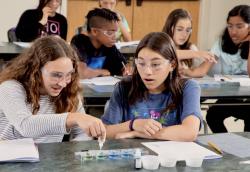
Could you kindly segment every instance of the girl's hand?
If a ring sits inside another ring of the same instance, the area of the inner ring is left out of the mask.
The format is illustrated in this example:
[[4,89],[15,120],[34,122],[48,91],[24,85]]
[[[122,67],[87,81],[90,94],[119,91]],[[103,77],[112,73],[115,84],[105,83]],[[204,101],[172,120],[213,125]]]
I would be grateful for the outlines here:
[[206,51],[196,51],[198,52],[198,56],[204,59],[209,62],[213,63],[217,63],[217,61],[215,55],[213,53]]
[[162,129],[162,124],[157,121],[156,121],[153,119],[136,119],[135,121],[134,119],[133,128],[136,132],[137,131],[141,132],[149,136],[151,136],[155,134]]
[[75,113],[69,113],[66,121],[66,125],[67,129],[69,129],[75,126],[79,126],[88,136],[94,137],[98,137],[105,138],[106,136],[106,129],[104,125],[101,120],[97,118],[87,114]]
[[86,133],[87,134],[92,137],[100,137],[104,138],[106,135],[106,129],[104,125],[101,120],[97,118],[90,115],[85,114],[81,116],[81,117],[77,122],[78,126],[83,129]]
[[42,10],[43,14],[42,19],[38,22],[41,23],[43,25],[45,25],[46,24],[48,20],[48,16],[52,14],[53,10],[49,7],[45,6]]

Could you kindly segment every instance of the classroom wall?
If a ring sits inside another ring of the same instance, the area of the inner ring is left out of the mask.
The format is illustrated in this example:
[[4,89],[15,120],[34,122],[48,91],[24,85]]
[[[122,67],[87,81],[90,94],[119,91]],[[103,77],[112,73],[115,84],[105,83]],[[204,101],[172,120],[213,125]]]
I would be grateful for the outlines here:
[[250,0],[201,0],[200,13],[200,17],[198,39],[198,47],[203,50],[209,50],[218,37],[220,36],[224,29],[226,25],[226,20],[229,10],[230,10],[235,6],[241,4],[245,4],[250,5]]
[[[11,27],[16,26],[20,16],[26,9],[32,9],[37,7],[38,5],[39,0],[0,0],[0,41],[6,42],[8,41],[7,36],[7,32]],[[66,16],[67,12],[67,0],[62,0],[62,5],[60,9],[58,9],[58,13],[59,12]]]
[[[246,4],[250,5],[250,0],[201,0],[200,13],[200,17],[198,39],[198,47],[203,50],[207,50],[210,49],[213,43],[218,37],[221,33],[226,24],[226,17],[229,10],[236,5],[241,4]],[[20,16],[24,10],[32,8],[36,8],[38,4],[38,0],[0,0],[0,41],[7,41],[7,30],[12,27],[16,25],[18,21]],[[59,10],[65,17],[67,13],[67,0],[62,0],[62,6]]]

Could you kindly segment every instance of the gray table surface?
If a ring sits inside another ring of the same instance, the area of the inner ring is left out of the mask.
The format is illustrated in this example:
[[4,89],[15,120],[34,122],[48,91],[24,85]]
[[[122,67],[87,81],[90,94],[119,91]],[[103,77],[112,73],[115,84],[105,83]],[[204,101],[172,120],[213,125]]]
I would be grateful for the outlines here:
[[[25,48],[15,44],[11,42],[0,42],[0,59],[3,59],[4,61],[8,61],[12,59],[17,56],[24,51]],[[128,57],[133,56],[136,48],[135,46],[126,46],[128,47],[124,47],[119,50],[125,57],[130,58]]]
[[[74,153],[75,152],[83,150],[98,149],[97,140],[92,141],[78,142],[50,143],[48,144],[39,144],[38,146],[40,157],[40,162],[34,163],[0,163],[0,172],[10,172],[43,171],[56,171],[54,172],[69,171],[73,172],[82,171],[88,171],[92,172],[99,171],[115,172],[130,171],[138,171],[134,169],[134,160],[107,160],[91,161],[82,163],[77,159],[75,158]],[[245,160],[229,154],[225,153],[222,159],[204,160],[201,168],[196,168],[185,166],[185,162],[178,162],[176,167],[171,167],[167,168],[161,167],[156,171],[185,172],[189,172],[193,171],[197,172],[218,171],[250,171],[250,165],[245,165],[239,164],[239,161]],[[142,147],[141,142],[150,141],[153,140],[135,139],[123,139],[121,140],[108,140],[104,145],[103,149],[116,149],[125,148]],[[237,133],[243,136],[250,138],[250,133]],[[141,169],[140,171],[146,171],[148,170]]]
[[3,59],[4,61],[8,61],[19,55],[25,48],[24,48],[13,43],[5,42],[1,42],[0,51],[0,59]]
[[[216,87],[201,87],[201,99],[212,99],[231,98],[229,99],[236,98],[250,98],[250,87],[248,86],[232,86],[222,85],[224,86]],[[93,86],[96,87],[98,90],[98,87],[106,87],[108,91],[107,92],[98,92],[94,90],[96,89],[91,88],[87,85],[82,86],[84,87],[83,94],[85,98],[89,98],[93,97],[98,98],[109,98],[111,95],[113,93],[108,90],[111,90],[115,87],[113,86],[108,85],[102,86]]]

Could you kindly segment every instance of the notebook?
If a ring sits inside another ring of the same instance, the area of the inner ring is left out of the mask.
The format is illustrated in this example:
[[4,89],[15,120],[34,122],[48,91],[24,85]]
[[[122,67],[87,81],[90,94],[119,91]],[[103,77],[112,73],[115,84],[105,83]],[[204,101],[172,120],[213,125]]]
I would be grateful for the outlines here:
[[29,138],[24,138],[26,139],[5,140],[0,140],[0,162],[38,162],[39,160],[39,155],[38,150],[34,143],[33,139]]

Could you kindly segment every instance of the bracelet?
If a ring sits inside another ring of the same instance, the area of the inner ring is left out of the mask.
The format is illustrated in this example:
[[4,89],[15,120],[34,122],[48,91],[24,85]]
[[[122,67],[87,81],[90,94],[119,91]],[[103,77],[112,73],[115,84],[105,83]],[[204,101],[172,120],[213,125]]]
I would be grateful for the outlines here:
[[132,118],[134,119],[130,120],[129,127],[130,131],[134,131],[133,127],[134,121],[138,118]]

